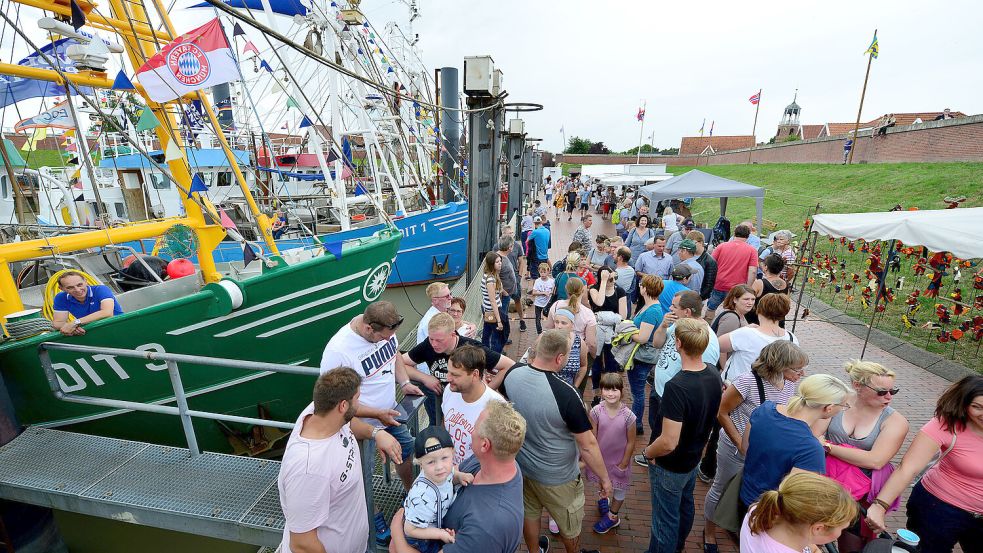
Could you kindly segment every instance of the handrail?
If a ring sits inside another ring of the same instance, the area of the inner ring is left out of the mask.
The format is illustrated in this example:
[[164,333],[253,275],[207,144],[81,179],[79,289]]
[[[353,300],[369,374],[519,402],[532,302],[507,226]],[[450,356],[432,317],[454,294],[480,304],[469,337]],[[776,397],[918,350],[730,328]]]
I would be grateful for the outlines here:
[[[200,451],[191,421],[192,416],[219,421],[273,427],[291,430],[295,427],[294,422],[284,422],[216,413],[189,409],[177,362],[185,362],[203,365],[258,371],[314,376],[319,376],[319,369],[310,367],[169,353],[110,348],[52,342],[44,342],[38,345],[39,359],[53,395],[59,400],[95,406],[161,414],[176,415],[180,417],[183,429],[192,457],[200,455]],[[78,395],[64,392],[53,367],[49,350],[69,351],[84,353],[93,353],[165,362],[175,395],[176,407]]]

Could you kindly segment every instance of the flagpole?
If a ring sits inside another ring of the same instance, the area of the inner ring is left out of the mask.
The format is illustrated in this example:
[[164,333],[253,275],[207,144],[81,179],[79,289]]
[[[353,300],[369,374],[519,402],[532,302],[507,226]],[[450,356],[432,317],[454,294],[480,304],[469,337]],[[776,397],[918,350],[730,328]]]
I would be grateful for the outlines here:
[[[859,124],[861,116],[871,66],[874,53],[871,50],[868,54],[868,62],[861,97],[853,135],[854,139],[854,143],[848,156],[847,164],[852,164],[853,155],[859,144],[858,136]],[[874,35],[876,39],[877,30],[875,29]]]
[[756,104],[756,108],[753,126],[752,133],[752,145],[748,153],[748,165],[751,161],[752,152],[755,146],[756,142],[756,124],[760,107],[762,89],[759,89],[758,100]]
[[568,145],[565,135],[565,126],[561,126],[561,130],[560,131],[563,142],[562,146],[561,153],[566,149],[567,149]]
[[640,164],[640,155],[644,129],[645,115],[645,111],[647,102],[643,100],[643,105],[641,110],[640,133],[639,131],[638,149],[636,155],[636,164]]

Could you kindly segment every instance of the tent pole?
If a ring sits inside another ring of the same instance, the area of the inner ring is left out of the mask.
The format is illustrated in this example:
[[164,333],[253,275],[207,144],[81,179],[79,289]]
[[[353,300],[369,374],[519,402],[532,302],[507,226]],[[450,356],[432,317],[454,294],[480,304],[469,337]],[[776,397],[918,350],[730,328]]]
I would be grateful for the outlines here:
[[793,317],[792,326],[792,331],[796,331],[796,326],[802,304],[802,301],[810,272],[807,268],[812,267],[816,245],[819,233],[812,230],[814,222],[810,220],[810,225],[807,234],[806,244],[811,237],[812,241],[809,251],[808,262],[801,265],[804,270],[801,271],[803,275]]
[[879,282],[877,292],[872,308],[872,314],[868,326],[860,358],[860,360],[863,360],[869,340],[873,325],[877,312],[877,306],[884,293],[889,263],[894,254],[894,249],[896,244],[896,240],[892,238],[886,257],[883,257],[883,267],[879,276]]
[[764,230],[763,225],[763,207],[764,197],[755,198],[756,205],[757,219],[757,227],[759,235]]

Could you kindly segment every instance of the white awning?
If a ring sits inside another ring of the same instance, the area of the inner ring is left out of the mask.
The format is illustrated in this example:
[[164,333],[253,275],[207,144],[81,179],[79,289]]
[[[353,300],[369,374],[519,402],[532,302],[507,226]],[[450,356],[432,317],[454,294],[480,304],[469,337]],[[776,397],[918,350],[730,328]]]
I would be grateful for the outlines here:
[[840,214],[819,214],[814,217],[813,230],[828,236],[868,240],[899,240],[907,245],[923,246],[934,252],[947,251],[962,259],[983,258],[983,207],[977,208],[960,208],[948,210],[929,210]]

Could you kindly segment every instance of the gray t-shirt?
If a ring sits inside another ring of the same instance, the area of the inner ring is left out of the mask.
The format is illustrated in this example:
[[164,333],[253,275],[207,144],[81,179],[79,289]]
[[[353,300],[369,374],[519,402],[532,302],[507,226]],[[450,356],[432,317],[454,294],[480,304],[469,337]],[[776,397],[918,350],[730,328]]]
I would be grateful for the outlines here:
[[[478,551],[489,553],[512,553],[516,551],[522,539],[523,507],[522,473],[520,468],[512,480],[499,484],[471,485],[461,488],[444,520],[444,527],[455,530],[455,543],[444,544],[442,551],[446,553],[470,553]],[[477,459],[473,456],[461,463],[459,470],[475,474],[479,468]]]
[[586,408],[577,390],[553,372],[544,371],[528,365],[518,365],[507,373],[499,391],[510,401],[527,422],[526,438],[516,458],[525,477],[546,485],[559,485],[576,479],[580,474],[578,463],[579,452],[574,435],[591,430],[591,425]]
[[517,286],[516,271],[509,257],[507,256],[501,256],[502,262],[502,267],[499,274],[499,277],[502,282],[502,286],[505,292],[510,296],[514,296],[517,291]]

